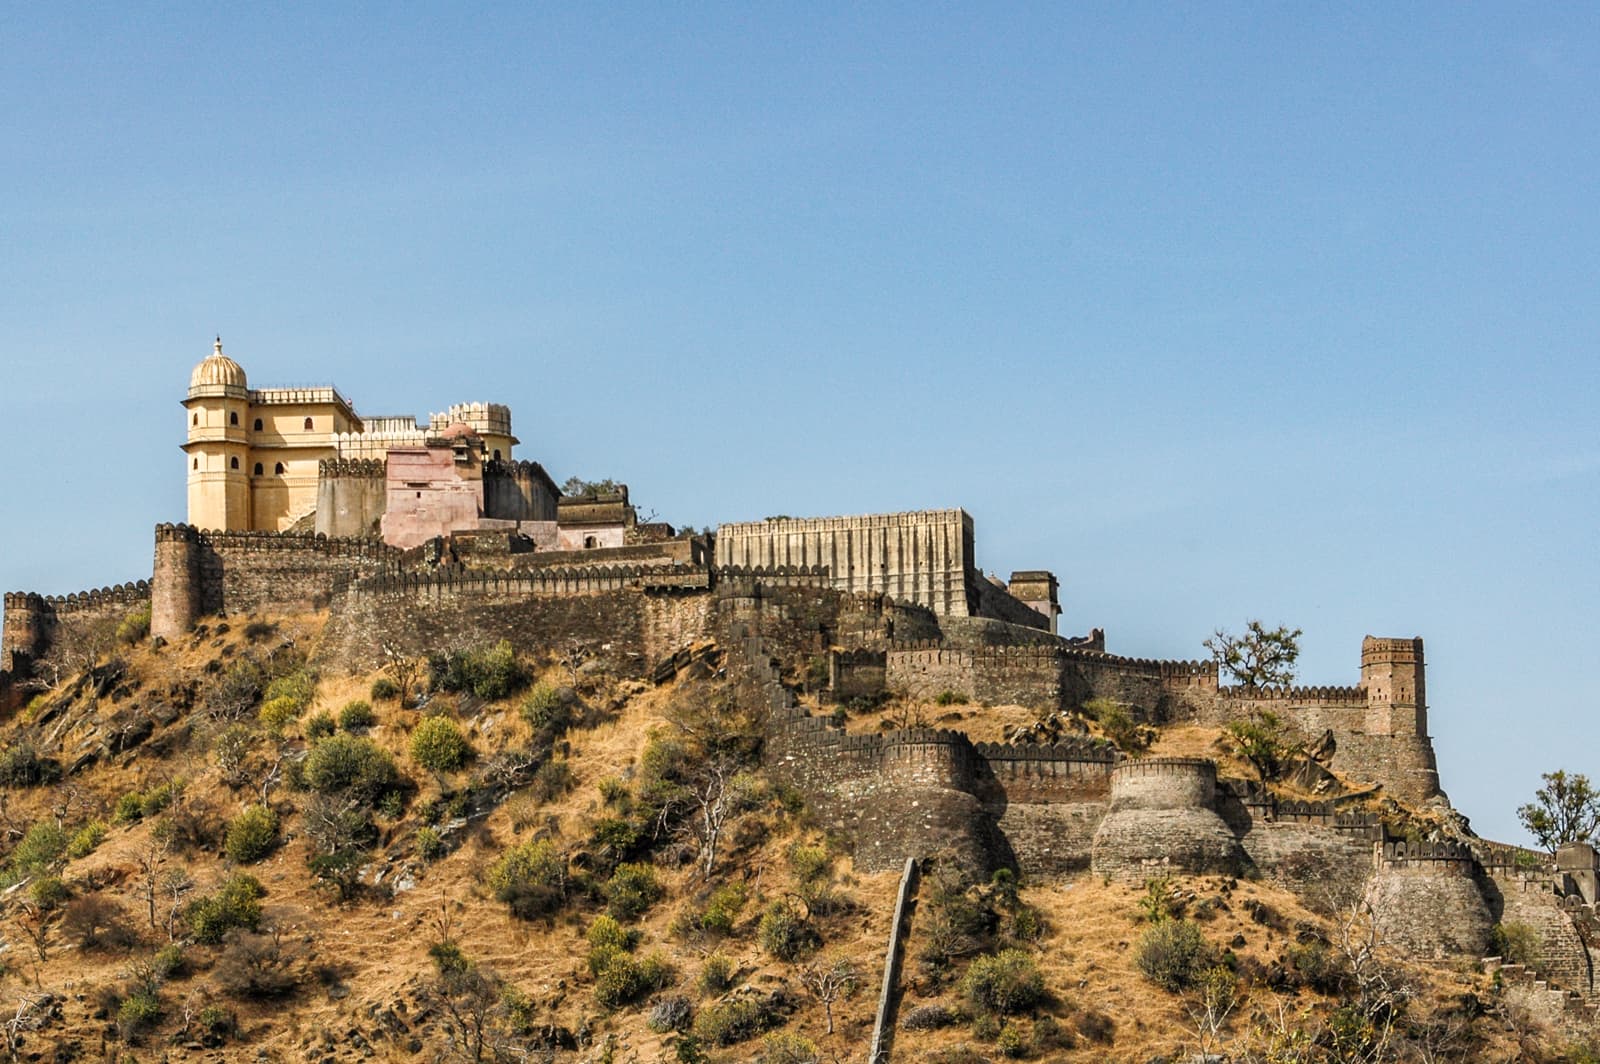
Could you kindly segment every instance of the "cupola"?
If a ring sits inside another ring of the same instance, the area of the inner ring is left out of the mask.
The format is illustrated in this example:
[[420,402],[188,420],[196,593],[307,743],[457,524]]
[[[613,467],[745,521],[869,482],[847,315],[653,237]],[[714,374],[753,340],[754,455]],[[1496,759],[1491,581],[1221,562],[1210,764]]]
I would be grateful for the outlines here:
[[222,353],[222,343],[219,336],[215,342],[213,353],[200,362],[193,370],[188,391],[188,398],[217,397],[245,398],[247,394],[247,381],[245,372],[239,364]]

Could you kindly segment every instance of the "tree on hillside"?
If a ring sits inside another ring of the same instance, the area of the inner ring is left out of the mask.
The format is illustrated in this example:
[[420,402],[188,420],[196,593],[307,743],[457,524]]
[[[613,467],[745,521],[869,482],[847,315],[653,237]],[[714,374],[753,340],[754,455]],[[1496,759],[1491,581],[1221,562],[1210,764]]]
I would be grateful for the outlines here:
[[1237,635],[1220,628],[1202,643],[1211,653],[1220,670],[1231,677],[1241,686],[1248,689],[1288,685],[1293,681],[1302,630],[1281,626],[1269,630],[1258,620],[1248,620],[1245,633]]
[[1564,843],[1590,840],[1600,828],[1600,796],[1585,775],[1557,771],[1541,775],[1545,785],[1536,791],[1534,802],[1521,806],[1517,811],[1518,818],[1541,845],[1553,853]]

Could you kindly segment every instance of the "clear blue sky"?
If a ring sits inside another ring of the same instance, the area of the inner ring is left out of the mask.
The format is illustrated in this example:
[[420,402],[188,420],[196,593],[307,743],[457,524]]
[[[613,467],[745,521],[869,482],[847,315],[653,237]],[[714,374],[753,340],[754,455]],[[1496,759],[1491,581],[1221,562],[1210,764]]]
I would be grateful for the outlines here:
[[1067,630],[1104,626],[1115,652],[1191,658],[1210,629],[1254,616],[1304,627],[1306,683],[1355,683],[1362,634],[1426,637],[1429,693],[1445,788],[1482,833],[1520,839],[1512,811],[1555,766],[1600,776],[1597,674],[1600,334],[1600,14],[1587,5],[748,5],[194,5],[5,5],[0,11],[0,410],[13,438],[1,469],[0,585],[61,593],[148,575],[154,522],[184,517],[181,393],[216,332],[257,384],[335,382],[365,411],[418,413],[477,398],[512,404],[524,455],[555,474],[626,479],[637,500],[677,523],[962,505],[975,515],[985,568],[1052,568],[1062,580]]

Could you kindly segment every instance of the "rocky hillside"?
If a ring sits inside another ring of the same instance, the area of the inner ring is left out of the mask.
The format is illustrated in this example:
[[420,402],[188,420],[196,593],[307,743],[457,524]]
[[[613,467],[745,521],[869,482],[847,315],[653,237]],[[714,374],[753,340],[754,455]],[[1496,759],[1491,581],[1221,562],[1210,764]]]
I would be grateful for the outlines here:
[[[0,731],[0,804],[4,937],[0,1041],[14,1060],[313,1060],[864,1061],[871,1037],[899,874],[855,874],[848,839],[829,838],[810,821],[804,801],[762,774],[762,717],[724,681],[714,647],[659,685],[612,678],[597,661],[532,647],[478,646],[357,676],[318,675],[312,666],[321,620],[294,616],[216,622],[171,645],[152,645],[134,622],[115,655],[39,694]],[[1063,882],[971,881],[935,855],[922,868],[895,990],[892,1059],[952,1063],[999,1059],[1152,1061],[1212,1053],[1258,1061],[1585,1060],[1582,1035],[1536,987],[1501,988],[1481,971],[1410,968],[1383,948],[1360,912],[1312,911],[1268,885],[1223,877],[1120,886],[1087,876]],[[950,713],[934,704],[895,712]]]

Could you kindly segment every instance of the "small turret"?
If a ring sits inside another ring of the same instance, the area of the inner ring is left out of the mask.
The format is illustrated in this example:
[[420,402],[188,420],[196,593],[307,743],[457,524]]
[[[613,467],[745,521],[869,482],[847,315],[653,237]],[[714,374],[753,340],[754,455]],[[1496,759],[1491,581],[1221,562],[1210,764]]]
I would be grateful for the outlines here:
[[1362,684],[1366,691],[1368,704],[1366,728],[1368,734],[1427,736],[1423,640],[1419,638],[1405,639],[1366,636],[1362,645]]

